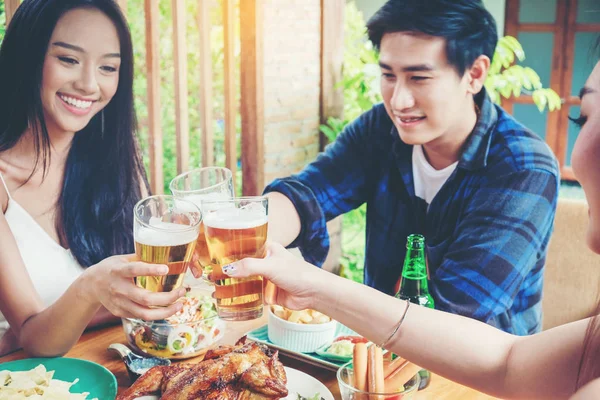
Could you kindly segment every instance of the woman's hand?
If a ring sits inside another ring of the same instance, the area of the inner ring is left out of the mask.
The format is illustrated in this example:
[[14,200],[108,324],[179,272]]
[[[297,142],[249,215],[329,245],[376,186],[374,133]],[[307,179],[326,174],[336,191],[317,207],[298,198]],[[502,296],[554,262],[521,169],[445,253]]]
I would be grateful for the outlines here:
[[181,303],[174,301],[185,295],[185,288],[180,288],[170,292],[154,293],[136,286],[133,279],[138,276],[162,276],[168,274],[168,266],[159,264],[150,264],[138,261],[138,257],[134,254],[110,257],[87,269],[81,277],[86,280],[83,286],[85,291],[84,296],[92,303],[99,303],[116,316],[128,318],[138,318],[146,320],[157,320],[167,318],[181,309]]
[[193,254],[191,263],[189,265],[190,270],[195,278],[198,279],[202,278],[203,274],[203,270],[201,266],[200,265],[200,260],[195,251]]
[[261,275],[276,285],[274,292],[265,292],[265,303],[270,304],[278,304],[294,310],[313,308],[315,297],[319,290],[317,284],[324,285],[333,276],[295,256],[277,243],[268,243],[267,248],[267,256],[263,259],[247,258],[222,267],[224,273],[231,277],[240,278],[257,275]]
[[591,400],[600,398],[600,380],[598,378],[591,381],[584,386],[573,395],[569,400]]

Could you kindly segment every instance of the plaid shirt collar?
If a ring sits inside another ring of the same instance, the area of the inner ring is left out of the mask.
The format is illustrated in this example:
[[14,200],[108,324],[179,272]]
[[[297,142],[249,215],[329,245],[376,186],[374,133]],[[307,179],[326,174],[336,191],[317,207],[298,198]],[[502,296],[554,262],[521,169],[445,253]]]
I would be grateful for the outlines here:
[[480,109],[480,115],[472,132],[469,136],[465,144],[463,152],[458,166],[463,169],[474,170],[486,167],[490,146],[495,128],[498,119],[498,115],[495,107],[484,88],[481,92],[475,96],[475,101]]

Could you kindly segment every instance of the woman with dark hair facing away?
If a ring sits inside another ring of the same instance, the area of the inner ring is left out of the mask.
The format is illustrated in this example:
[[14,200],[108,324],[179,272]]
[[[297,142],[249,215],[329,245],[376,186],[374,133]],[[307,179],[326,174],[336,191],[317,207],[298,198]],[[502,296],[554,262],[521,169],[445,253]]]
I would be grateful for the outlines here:
[[152,293],[135,286],[132,277],[146,275],[166,275],[167,266],[141,263],[133,252],[133,206],[148,191],[135,137],[136,121],[133,103],[133,57],[130,33],[118,6],[113,0],[25,0],[17,10],[7,30],[0,52],[0,215],[0,356],[21,347],[33,356],[53,356],[66,353],[75,343],[88,325],[104,322],[114,317],[133,317],[151,320],[166,318],[181,309],[175,301],[184,289],[166,293]]
[[[280,244],[270,243],[266,259],[246,259],[223,267],[223,272],[237,278],[260,274],[278,286],[276,292],[265,301],[294,309],[312,308],[327,314],[379,345],[402,356],[420,366],[459,383],[504,399],[600,399],[600,304],[594,317],[570,323],[529,336],[512,335],[476,320],[441,311],[413,305],[371,288],[340,277],[317,268],[289,253]],[[600,255],[600,63],[598,63],[580,92],[581,104],[580,115],[569,118],[581,128],[573,149],[572,158],[573,170],[584,190],[589,207],[589,222],[586,240],[589,248]]]

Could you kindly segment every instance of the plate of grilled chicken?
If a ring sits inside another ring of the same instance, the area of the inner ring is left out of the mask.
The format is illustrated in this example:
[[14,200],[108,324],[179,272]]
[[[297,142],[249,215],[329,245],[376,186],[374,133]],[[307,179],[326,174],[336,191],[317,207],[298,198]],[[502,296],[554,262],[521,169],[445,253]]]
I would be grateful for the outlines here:
[[129,388],[117,396],[116,400],[170,400],[217,399],[221,400],[234,399],[240,400],[283,399],[297,399],[299,394],[304,397],[312,397],[317,394],[324,400],[334,400],[330,391],[315,378],[296,370],[284,367],[278,358],[278,351],[256,342],[246,342],[244,337],[234,346],[220,346],[207,352],[203,360],[198,363],[179,363],[167,366],[152,367]]

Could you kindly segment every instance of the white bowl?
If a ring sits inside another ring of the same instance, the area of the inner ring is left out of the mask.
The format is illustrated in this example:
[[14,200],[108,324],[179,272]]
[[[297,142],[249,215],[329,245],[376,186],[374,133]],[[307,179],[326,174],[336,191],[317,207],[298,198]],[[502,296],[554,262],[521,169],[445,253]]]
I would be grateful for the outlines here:
[[273,314],[271,307],[268,307],[268,336],[270,341],[275,344],[291,351],[303,353],[309,353],[314,352],[321,347],[332,343],[334,339],[337,326],[337,321],[331,320],[330,322],[318,324],[300,324],[287,321]]

